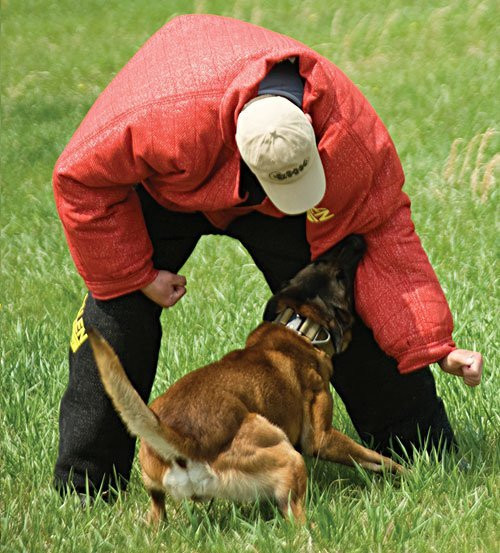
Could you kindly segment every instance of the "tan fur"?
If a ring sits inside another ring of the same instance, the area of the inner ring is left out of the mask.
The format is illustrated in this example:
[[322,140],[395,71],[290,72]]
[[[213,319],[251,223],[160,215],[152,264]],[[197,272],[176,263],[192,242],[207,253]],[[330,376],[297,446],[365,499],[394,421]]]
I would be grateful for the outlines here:
[[304,453],[348,465],[358,464],[370,470],[379,471],[385,467],[394,472],[402,472],[402,466],[359,444],[332,428],[333,400],[328,386],[333,364],[328,356],[315,348],[304,338],[281,325],[263,323],[249,335],[245,349],[233,351],[218,361],[188,374],[176,382],[148,408],[132,387],[112,349],[95,331],[89,331],[89,337],[106,390],[131,433],[142,438],[139,455],[145,484],[152,498],[150,518],[156,521],[165,516],[164,497],[166,492],[175,497],[190,497],[201,500],[217,497],[241,501],[267,497],[275,500],[284,516],[290,515],[299,522],[305,521],[304,505],[307,477],[304,460],[294,447],[299,445]]
[[166,460],[180,455],[175,446],[176,437],[172,435],[172,431],[168,437],[154,413],[149,409],[131,384],[118,358],[110,346],[97,332],[90,330],[89,335],[103,385],[115,408],[133,436],[139,436],[145,440]]

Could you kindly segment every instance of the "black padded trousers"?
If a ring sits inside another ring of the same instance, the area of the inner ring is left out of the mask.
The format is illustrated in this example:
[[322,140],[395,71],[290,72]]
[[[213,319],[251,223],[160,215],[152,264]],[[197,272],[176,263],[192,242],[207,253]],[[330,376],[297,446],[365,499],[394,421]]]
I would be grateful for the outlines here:
[[[433,375],[428,367],[404,376],[397,372],[397,362],[383,353],[376,343],[370,330],[358,319],[355,324],[352,341],[347,351],[336,357],[332,383],[342,399],[357,431],[364,442],[387,455],[390,447],[399,454],[401,444],[410,454],[413,446],[419,449],[425,446],[419,437],[428,438],[425,447],[454,447],[454,437],[441,399],[437,397]],[[125,486],[129,478],[136,441],[129,436],[103,390],[88,342],[86,339],[69,352],[70,373],[68,385],[61,402],[59,453],[55,468],[55,484],[62,492],[71,487],[84,493],[87,479],[91,491]],[[141,200],[145,219],[154,249],[154,266],[177,273],[192,252],[201,236],[211,234],[224,234],[237,239],[245,246],[273,292],[310,261],[310,250],[305,235],[305,219],[303,215],[277,219],[254,212],[236,219],[223,233],[217,229],[200,213],[188,214],[168,211],[155,202],[140,186],[137,190]],[[161,338],[160,308],[138,291],[118,298],[106,301],[97,300],[89,293],[83,307],[83,325],[96,327],[110,343],[119,356],[130,379],[144,400],[148,401],[155,375]]]

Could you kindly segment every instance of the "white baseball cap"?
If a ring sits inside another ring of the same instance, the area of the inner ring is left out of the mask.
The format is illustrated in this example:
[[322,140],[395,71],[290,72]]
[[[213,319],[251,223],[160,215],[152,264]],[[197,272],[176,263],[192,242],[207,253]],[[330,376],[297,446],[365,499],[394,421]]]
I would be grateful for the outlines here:
[[312,125],[302,110],[286,98],[278,96],[261,96],[246,104],[238,118],[236,130],[236,141],[242,158],[256,176],[270,200],[281,212],[288,214],[296,214],[303,213],[318,204],[324,196],[326,185],[325,174],[319,154]]

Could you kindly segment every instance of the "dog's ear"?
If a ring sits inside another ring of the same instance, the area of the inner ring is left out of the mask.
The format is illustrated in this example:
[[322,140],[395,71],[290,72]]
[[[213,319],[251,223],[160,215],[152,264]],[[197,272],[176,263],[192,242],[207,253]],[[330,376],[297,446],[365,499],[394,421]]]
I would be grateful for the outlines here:
[[343,270],[352,283],[354,278],[357,266],[363,255],[366,249],[365,241],[362,236],[353,234],[346,237],[329,250],[317,258],[315,262],[326,262]]
[[326,252],[317,258],[317,259],[331,262],[336,260],[343,263],[350,263],[357,262],[360,260],[366,249],[365,241],[361,235],[352,234],[347,236]]

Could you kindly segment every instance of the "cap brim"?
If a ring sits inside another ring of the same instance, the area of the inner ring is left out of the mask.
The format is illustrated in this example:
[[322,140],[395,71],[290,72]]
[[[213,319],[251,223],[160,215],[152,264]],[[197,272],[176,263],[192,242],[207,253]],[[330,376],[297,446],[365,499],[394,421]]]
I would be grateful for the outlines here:
[[272,182],[257,175],[259,181],[270,200],[279,210],[286,214],[293,215],[303,213],[315,206],[321,201],[325,193],[326,187],[326,181],[323,166],[317,148],[314,148],[311,163],[307,172],[302,178],[291,183],[284,184]]

